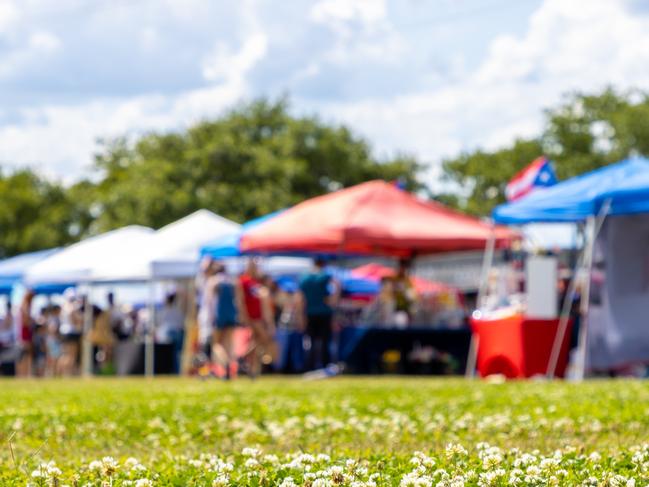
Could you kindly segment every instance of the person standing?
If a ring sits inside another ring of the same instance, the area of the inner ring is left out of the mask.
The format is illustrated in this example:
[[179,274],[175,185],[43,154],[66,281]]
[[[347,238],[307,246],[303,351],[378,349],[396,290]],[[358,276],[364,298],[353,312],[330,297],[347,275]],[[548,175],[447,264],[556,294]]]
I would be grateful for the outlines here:
[[237,325],[236,287],[233,279],[228,276],[225,266],[221,263],[215,263],[215,275],[210,278],[207,285],[209,292],[214,295],[214,303],[215,309],[213,322],[214,330],[212,344],[212,355],[214,362],[223,367],[225,378],[230,379],[233,374],[233,363],[235,359],[234,342],[234,332]]
[[165,296],[165,304],[160,313],[156,336],[156,342],[170,344],[173,346],[173,373],[177,374],[180,373],[180,368],[182,351],[184,340],[184,315],[177,302],[177,293],[171,292]]
[[244,355],[249,361],[249,374],[254,377],[260,374],[262,363],[266,365],[272,363],[275,353],[274,335],[275,331],[274,319],[268,289],[263,286],[258,268],[254,259],[249,259],[246,266],[246,270],[239,278],[236,289],[236,296],[238,313],[241,323],[251,328],[251,343]]
[[62,354],[59,363],[61,374],[66,376],[77,375],[79,370],[79,356],[84,317],[81,309],[81,305],[73,288],[69,288],[65,290],[63,295],[65,300],[61,312],[61,323],[59,331],[61,336],[62,346]]
[[319,365],[324,368],[331,362],[330,347],[332,335],[333,313],[333,307],[336,303],[340,292],[340,285],[324,270],[325,264],[323,259],[317,258],[315,262],[314,270],[303,277],[300,283],[300,293],[299,297],[300,313],[303,322],[302,327],[310,342],[310,347],[308,351],[306,365],[308,370],[313,370]]
[[17,375],[25,377],[32,375],[33,335],[33,331],[34,325],[31,313],[32,302],[35,295],[34,290],[28,289],[24,295],[19,309],[17,314],[17,318],[16,322],[20,347],[20,354],[17,366]]

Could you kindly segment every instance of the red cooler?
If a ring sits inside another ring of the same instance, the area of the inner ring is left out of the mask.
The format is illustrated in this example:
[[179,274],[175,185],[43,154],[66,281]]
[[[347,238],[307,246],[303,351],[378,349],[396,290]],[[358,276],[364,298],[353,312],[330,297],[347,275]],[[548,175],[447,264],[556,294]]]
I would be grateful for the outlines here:
[[[484,377],[492,374],[502,374],[509,378],[524,378],[536,375],[546,375],[552,347],[559,324],[559,319],[537,319],[529,318],[523,315],[514,315],[496,319],[471,319],[471,326],[478,339],[477,367],[480,375]],[[567,363],[572,322],[568,321],[556,368],[555,375],[560,377],[564,376]]]

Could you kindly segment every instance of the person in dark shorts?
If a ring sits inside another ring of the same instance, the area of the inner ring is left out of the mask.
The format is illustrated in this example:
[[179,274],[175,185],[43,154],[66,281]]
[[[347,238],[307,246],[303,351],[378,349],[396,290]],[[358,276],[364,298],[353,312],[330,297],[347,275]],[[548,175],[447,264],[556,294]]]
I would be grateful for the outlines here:
[[236,287],[234,281],[226,272],[225,266],[221,263],[215,263],[215,274],[208,280],[207,285],[208,291],[214,293],[215,298],[214,323],[214,329],[212,347],[212,357],[224,368],[225,378],[230,378],[233,374],[234,359],[236,358],[234,352],[234,330],[238,323],[236,303]]
[[316,259],[314,270],[303,277],[300,283],[300,294],[299,298],[300,308],[300,314],[303,320],[303,328],[310,342],[310,347],[307,355],[306,366],[308,370],[313,370],[318,366],[325,367],[331,362],[330,349],[330,344],[332,336],[333,305],[337,299],[340,287],[324,270],[325,262],[321,259]]

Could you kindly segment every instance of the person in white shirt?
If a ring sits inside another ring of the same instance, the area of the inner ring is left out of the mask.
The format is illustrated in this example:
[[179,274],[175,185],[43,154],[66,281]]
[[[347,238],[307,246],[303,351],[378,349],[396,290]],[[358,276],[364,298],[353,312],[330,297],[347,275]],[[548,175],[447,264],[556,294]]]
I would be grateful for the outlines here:
[[159,324],[156,330],[156,342],[163,343],[172,344],[174,348],[174,364],[173,368],[175,374],[180,372],[180,361],[184,338],[184,324],[185,318],[182,311],[177,303],[177,294],[175,292],[167,294],[165,300],[165,304],[160,313]]

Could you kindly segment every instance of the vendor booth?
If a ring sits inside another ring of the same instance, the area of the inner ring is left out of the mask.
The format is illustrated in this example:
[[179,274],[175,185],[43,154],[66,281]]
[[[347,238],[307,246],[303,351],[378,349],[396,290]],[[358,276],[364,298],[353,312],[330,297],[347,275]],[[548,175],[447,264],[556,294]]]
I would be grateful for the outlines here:
[[[26,273],[33,266],[58,252],[61,249],[56,248],[37,251],[23,254],[2,260],[0,260],[0,294],[10,296],[16,286],[21,284]],[[55,293],[61,290],[60,285],[56,285],[49,283],[41,283],[33,288],[37,294],[48,294]]]
[[516,225],[531,222],[575,222],[581,225],[585,236],[584,245],[579,267],[574,273],[575,277],[569,289],[557,327],[548,329],[547,334],[553,336],[553,345],[547,366],[547,375],[554,375],[566,336],[570,334],[569,308],[577,294],[581,293],[581,324],[579,330],[578,352],[573,357],[577,377],[583,377],[584,372],[615,372],[632,365],[649,363],[649,329],[646,325],[646,316],[649,305],[649,175],[649,160],[644,158],[632,158],[579,176],[534,193],[518,201],[495,208],[493,216],[495,221],[503,224]]
[[[422,200],[389,183],[381,181],[372,181],[308,200],[295,206],[245,233],[241,238],[240,245],[243,252],[265,255],[313,255],[326,256],[342,262],[346,258],[352,258],[376,256],[410,260],[422,255],[465,250],[483,250],[490,241],[498,248],[508,245],[515,232],[502,228],[493,228],[477,219],[458,213],[438,203]],[[409,314],[410,323],[398,322],[388,323],[344,326],[340,333],[339,356],[357,371],[409,371],[421,356],[426,359],[450,352],[458,357],[457,363],[464,362],[469,345],[470,333],[465,329],[451,330],[436,328],[432,322],[417,322],[414,313]],[[356,269],[356,279],[377,268]],[[417,281],[415,285],[433,287],[439,292],[440,287],[434,284]],[[394,363],[393,369],[385,364]]]

